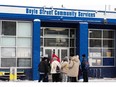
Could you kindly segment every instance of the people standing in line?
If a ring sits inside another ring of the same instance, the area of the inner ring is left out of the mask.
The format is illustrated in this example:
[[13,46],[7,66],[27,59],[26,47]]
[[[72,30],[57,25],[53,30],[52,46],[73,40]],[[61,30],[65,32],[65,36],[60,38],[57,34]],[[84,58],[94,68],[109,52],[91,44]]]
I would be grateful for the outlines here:
[[48,74],[50,74],[50,69],[51,71],[50,67],[51,68],[50,62],[50,58],[49,57],[45,57],[43,58],[47,59],[48,67]]
[[83,77],[83,82],[88,82],[88,76],[89,64],[88,62],[85,54],[83,54],[82,57],[82,63],[81,64]]
[[70,81],[73,82],[77,82],[78,75],[80,62],[79,57],[78,55],[76,56],[71,57],[71,60],[69,64],[68,76],[70,77]]
[[70,79],[70,77],[68,73],[69,73],[69,65],[71,62],[71,57],[70,55],[68,63],[68,67],[67,78],[67,82],[71,82]]
[[50,78],[49,77],[51,68],[50,61],[50,57],[44,57],[47,59],[48,67],[48,72],[47,76],[48,74],[47,78],[49,81]]
[[57,60],[57,58],[53,58],[53,62],[51,64],[51,68],[52,80],[54,82],[60,82],[60,73],[62,72],[57,72],[57,70],[58,66],[60,70],[61,69],[61,65],[60,64]]
[[68,78],[67,76],[68,70],[68,59],[66,58],[65,57],[61,63],[61,67],[62,77],[62,82],[67,82]]
[[42,81],[43,82],[48,82],[48,63],[46,58],[45,57],[43,58],[42,59],[38,66],[38,69],[40,77],[38,81],[38,82]]

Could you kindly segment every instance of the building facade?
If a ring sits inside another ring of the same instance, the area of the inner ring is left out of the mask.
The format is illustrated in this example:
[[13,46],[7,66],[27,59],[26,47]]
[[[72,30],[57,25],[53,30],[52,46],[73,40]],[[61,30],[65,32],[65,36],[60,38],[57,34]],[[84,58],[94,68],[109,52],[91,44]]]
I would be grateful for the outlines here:
[[50,57],[53,52],[62,60],[63,58],[67,56],[68,58],[72,55],[78,55],[80,56],[80,60],[82,60],[82,54],[86,54],[90,64],[89,76],[92,77],[98,78],[103,77],[116,77],[116,57],[115,52],[116,48],[115,43],[116,45],[116,12],[106,11],[84,10],[70,9],[56,8],[34,7],[18,6],[0,5],[0,71],[10,70],[8,69],[11,67],[16,67],[18,71],[19,70],[24,70],[24,71],[26,75],[27,79],[37,80],[39,76],[38,75],[38,65],[41,59],[41,56],[46,56]]

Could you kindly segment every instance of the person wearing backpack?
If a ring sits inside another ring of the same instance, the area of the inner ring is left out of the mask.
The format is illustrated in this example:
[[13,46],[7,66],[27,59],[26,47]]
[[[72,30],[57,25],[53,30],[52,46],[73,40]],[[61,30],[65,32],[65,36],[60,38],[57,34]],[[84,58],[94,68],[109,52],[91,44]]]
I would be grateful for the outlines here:
[[86,55],[84,53],[82,56],[82,61],[81,65],[83,78],[83,82],[88,82],[88,73],[89,67],[89,63],[86,58]]
[[53,58],[53,62],[51,64],[51,70],[52,78],[52,82],[60,82],[60,75],[61,71],[60,73],[61,67],[61,66],[59,62],[58,63],[57,58]]

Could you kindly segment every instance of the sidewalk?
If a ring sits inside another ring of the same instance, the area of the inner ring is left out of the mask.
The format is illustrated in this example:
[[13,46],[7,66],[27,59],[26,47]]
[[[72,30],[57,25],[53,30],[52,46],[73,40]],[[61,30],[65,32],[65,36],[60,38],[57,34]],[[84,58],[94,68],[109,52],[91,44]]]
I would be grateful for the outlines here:
[[[116,78],[89,78],[89,82],[116,82]],[[38,82],[38,80],[33,80],[35,81],[29,80],[24,80],[10,81],[4,81],[0,80],[0,82],[5,82],[3,83],[8,82],[21,82],[28,83],[29,82],[34,83],[38,83]],[[81,79],[76,83],[82,83],[83,81],[83,79]],[[56,82],[52,82],[51,78],[49,82],[45,82],[46,83],[54,83]],[[59,82],[62,83],[73,83],[71,82]],[[39,82],[40,83],[45,83],[43,82]]]
[[99,79],[95,78],[90,78],[89,81],[92,82],[116,82],[116,78],[97,78]]

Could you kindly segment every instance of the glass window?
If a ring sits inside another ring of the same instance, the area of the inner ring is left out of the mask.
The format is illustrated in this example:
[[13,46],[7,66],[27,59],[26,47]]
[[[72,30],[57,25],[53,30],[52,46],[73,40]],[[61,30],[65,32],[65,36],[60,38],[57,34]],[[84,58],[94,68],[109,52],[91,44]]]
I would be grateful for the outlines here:
[[69,35],[67,34],[69,34],[69,30],[64,28],[46,28],[45,27],[44,32],[46,38],[50,37],[54,38],[52,37],[66,37],[66,39]]
[[7,37],[3,37],[2,40],[2,44],[1,42],[2,46],[15,46],[15,38]]
[[104,30],[103,33],[103,37],[106,38],[114,38],[114,31],[108,31]]
[[40,48],[40,56],[43,56],[43,48]]
[[52,35],[56,34],[55,35],[59,33],[53,28],[46,28],[44,29],[44,33],[45,35],[50,34],[54,34]]
[[29,48],[17,48],[17,57],[20,58],[31,58],[32,53],[31,55],[31,49]]
[[102,43],[101,45],[101,40],[99,40],[91,39],[90,42],[90,47],[101,47]]
[[74,48],[70,48],[70,56],[74,56],[75,54],[75,49]]
[[75,30],[77,29],[70,29],[70,37],[73,38],[77,35],[75,33],[76,31]]
[[29,58],[18,58],[17,61],[17,66],[20,67],[31,67],[31,59]]
[[89,30],[90,38],[101,38],[102,36],[102,31],[100,30]]
[[45,38],[44,41],[44,46],[56,46],[56,39],[52,38]]
[[26,47],[30,47],[31,45],[31,38],[18,38],[17,41],[17,46]]
[[1,67],[16,67],[16,58],[1,58]]
[[70,47],[75,47],[75,40],[74,39],[70,39]]
[[40,38],[40,42],[41,44],[39,45],[43,46],[43,38]]
[[97,57],[102,57],[102,49],[89,49],[89,57],[95,58],[95,57],[99,58]]
[[103,52],[103,56],[106,57],[110,57],[108,58],[114,57],[114,49],[105,49],[104,47]]
[[90,50],[89,48],[89,52],[91,52],[102,53],[102,49],[100,48],[95,49],[91,48]]
[[1,48],[1,56],[5,58],[6,57],[10,57],[11,58],[16,56],[15,50],[16,52],[15,48],[11,48],[7,47],[8,48],[3,47],[5,48]]
[[114,32],[115,31],[106,29],[102,29],[100,30],[89,30],[89,59],[91,66],[106,66],[106,61],[103,62],[103,58],[107,58],[105,59],[109,58],[109,60],[112,59],[110,60],[114,60],[114,55],[115,57],[114,53],[115,55],[115,41]]
[[[66,49],[61,49],[61,60],[69,55],[66,53],[69,51]],[[60,54],[60,49],[59,52]]]
[[[59,35],[63,35],[67,37],[69,37],[69,29],[67,29],[61,28],[61,29],[58,33]],[[59,27],[59,29],[60,29],[60,28]]]
[[[52,58],[52,55],[51,54],[53,53],[52,49],[45,49],[45,54],[43,55],[48,55],[48,58]],[[54,51],[55,53],[55,50]]]
[[17,35],[20,36],[27,36],[25,37],[29,36],[32,36],[32,24],[29,22],[19,22],[18,25],[18,29],[17,33],[18,31]]
[[62,46],[67,47],[68,46],[68,42],[69,40],[65,38],[45,38],[44,41],[44,46]]
[[[0,42],[0,56],[1,54],[0,61],[0,67],[17,67],[18,64],[18,67],[31,67],[32,50],[32,23],[31,21],[2,21],[1,19],[0,26],[0,35],[1,33]],[[20,58],[22,59],[17,59]]]
[[41,36],[43,36],[43,28],[41,29],[40,30],[41,34],[40,32]]
[[103,46],[106,47],[114,47],[114,40],[103,40]]
[[92,60],[91,63],[92,61],[92,66],[102,66],[103,64],[103,59],[102,59],[94,58],[96,59],[92,59]]
[[11,35],[15,36],[16,34],[16,22],[6,21],[2,21],[2,34],[5,35]]

